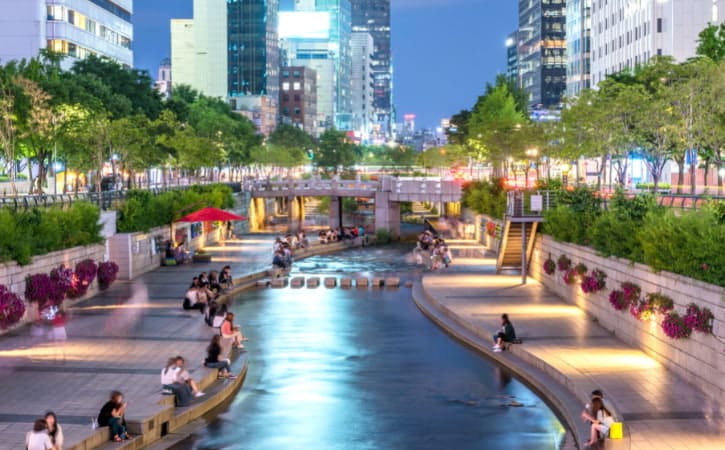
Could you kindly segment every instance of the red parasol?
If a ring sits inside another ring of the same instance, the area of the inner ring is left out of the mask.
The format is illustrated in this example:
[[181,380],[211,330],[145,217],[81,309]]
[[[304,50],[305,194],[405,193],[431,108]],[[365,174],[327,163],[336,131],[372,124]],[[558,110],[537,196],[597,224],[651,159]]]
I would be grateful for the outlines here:
[[234,214],[215,208],[208,207],[200,210],[178,219],[177,222],[217,222],[235,221],[246,220],[248,218]]

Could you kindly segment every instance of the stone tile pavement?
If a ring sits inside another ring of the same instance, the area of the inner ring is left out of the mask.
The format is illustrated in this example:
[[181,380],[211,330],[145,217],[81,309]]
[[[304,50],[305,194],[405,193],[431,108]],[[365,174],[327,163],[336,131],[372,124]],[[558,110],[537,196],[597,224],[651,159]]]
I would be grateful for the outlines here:
[[[124,391],[129,402],[129,416],[140,417],[157,410],[160,397],[159,374],[168,357],[178,354],[184,355],[191,373],[201,366],[206,346],[214,331],[202,322],[199,312],[185,312],[180,308],[183,295],[192,277],[202,271],[219,270],[228,263],[234,274],[241,275],[269,268],[271,260],[272,236],[253,235],[209,249],[215,257],[212,263],[160,268],[128,283],[118,283],[96,297],[72,306],[66,328],[68,337],[66,342],[53,342],[46,336],[33,336],[29,327],[0,338],[0,450],[24,449],[24,437],[34,420],[48,410],[56,411],[66,436],[66,449],[91,433],[91,422],[112,389]],[[244,318],[238,318],[239,323],[244,327]]]
[[[448,271],[428,275],[423,278],[423,291],[448,314],[453,316],[459,325],[487,340],[499,326],[500,313],[507,312],[524,343],[512,347],[513,355],[543,369],[583,400],[596,387],[604,390],[607,403],[615,408],[618,417],[623,418],[631,450],[678,450],[682,449],[725,450],[725,422],[722,405],[710,401],[704,394],[639,350],[628,347],[586,315],[582,310],[563,301],[534,280],[522,285],[520,276],[495,275],[495,259],[483,256],[483,249],[472,243],[457,242],[452,245],[454,252],[464,256],[454,259],[454,264]],[[621,448],[615,441],[608,441],[607,446]]]

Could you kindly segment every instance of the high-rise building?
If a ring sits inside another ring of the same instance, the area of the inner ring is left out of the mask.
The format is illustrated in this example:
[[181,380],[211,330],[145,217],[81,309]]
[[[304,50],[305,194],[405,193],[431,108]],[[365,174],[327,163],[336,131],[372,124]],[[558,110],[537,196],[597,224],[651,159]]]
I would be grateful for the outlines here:
[[725,0],[592,0],[591,15],[592,42],[591,63],[592,82],[595,86],[609,75],[645,63],[657,55],[669,55],[679,62],[696,55],[698,35],[709,23],[719,24],[725,20]]
[[280,81],[280,110],[281,122],[299,127],[309,134],[316,136],[318,131],[316,123],[317,119],[317,75],[314,70],[307,67],[299,66],[297,67],[285,67],[281,70]]
[[566,15],[567,21],[566,30],[567,52],[567,70],[566,77],[567,82],[566,97],[577,97],[582,90],[591,88],[591,61],[590,57],[591,41],[591,8],[592,0],[567,0],[567,10]]
[[170,97],[172,80],[171,75],[171,61],[169,58],[165,58],[160,63],[156,80],[155,87],[160,94],[165,98]]
[[67,69],[77,60],[92,54],[108,57],[127,67],[133,67],[133,27],[131,19],[133,12],[133,0],[80,0],[68,1],[46,0],[0,0],[0,62],[36,57],[41,49],[48,49],[67,56],[60,65]]
[[507,70],[506,72],[509,79],[516,80],[518,81],[519,70],[518,69],[518,32],[513,32],[508,36],[506,41],[507,57]]
[[351,40],[351,57],[352,61],[351,92],[352,128],[363,141],[368,141],[375,119],[372,62],[374,44],[372,36],[366,32],[353,32]]
[[171,56],[174,79],[173,83],[177,85],[182,84],[188,85],[208,96],[226,99],[228,94],[227,15],[227,0],[193,0],[193,19],[171,19]]
[[276,98],[279,92],[279,66],[280,68],[278,29],[278,0],[227,0],[228,6],[227,18],[228,24],[228,88],[229,98],[251,95],[265,95]]
[[519,41],[518,53],[519,61],[519,77],[522,88],[529,94],[529,104],[531,109],[547,109],[559,107],[566,88],[566,0],[519,0],[519,27],[518,31]]
[[392,131],[392,123],[394,123],[393,102],[393,69],[391,43],[391,19],[390,0],[352,0],[352,31],[357,32],[367,32],[372,36],[375,47],[372,60],[373,77],[374,101],[376,120],[384,133],[389,135]]
[[[352,28],[351,21],[351,7],[350,0],[296,0],[295,7],[296,12],[308,13],[312,12],[325,13],[329,15],[328,43],[331,56],[335,66],[334,105],[334,126],[339,129],[348,130],[352,128],[351,94],[350,90],[352,65],[350,41]],[[318,85],[318,89],[325,89],[321,82]]]

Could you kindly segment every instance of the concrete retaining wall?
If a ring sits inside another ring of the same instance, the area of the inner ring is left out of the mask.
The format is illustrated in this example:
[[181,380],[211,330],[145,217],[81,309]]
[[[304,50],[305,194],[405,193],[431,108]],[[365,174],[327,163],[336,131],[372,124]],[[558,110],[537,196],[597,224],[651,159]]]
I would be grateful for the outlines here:
[[[721,403],[725,400],[725,343],[725,289],[668,272],[655,273],[650,267],[640,264],[635,264],[620,258],[598,256],[592,249],[571,244],[557,242],[548,236],[538,236],[530,267],[530,275],[570,303],[575,304],[597,319],[601,325],[614,333],[625,342],[642,350],[665,366],[708,394]],[[620,288],[620,282],[633,282],[641,287],[643,296],[649,293],[659,292],[673,299],[677,311],[683,314],[688,304],[693,302],[712,311],[715,316],[712,335],[706,335],[694,331],[689,339],[674,340],[667,337],[659,326],[662,316],[646,321],[638,321],[628,311],[618,312],[610,304],[608,298],[611,291]],[[607,274],[606,288],[598,293],[584,294],[578,284],[571,286],[565,284],[562,279],[563,273],[558,271],[552,275],[547,275],[543,270],[543,264],[550,255],[555,262],[562,253],[570,258],[573,265],[583,262],[590,270],[599,269]]]

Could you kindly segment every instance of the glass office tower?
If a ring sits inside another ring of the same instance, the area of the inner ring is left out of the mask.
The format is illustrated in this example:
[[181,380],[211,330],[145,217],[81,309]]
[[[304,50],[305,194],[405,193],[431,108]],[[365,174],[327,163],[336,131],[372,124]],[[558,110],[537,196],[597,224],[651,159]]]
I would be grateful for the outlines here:
[[547,109],[559,107],[566,88],[566,0],[519,0],[519,75],[522,86],[529,95],[529,104],[531,109]]
[[280,63],[277,31],[279,0],[227,0],[228,94],[230,98],[253,95],[262,95],[277,98],[279,93],[279,71]]

